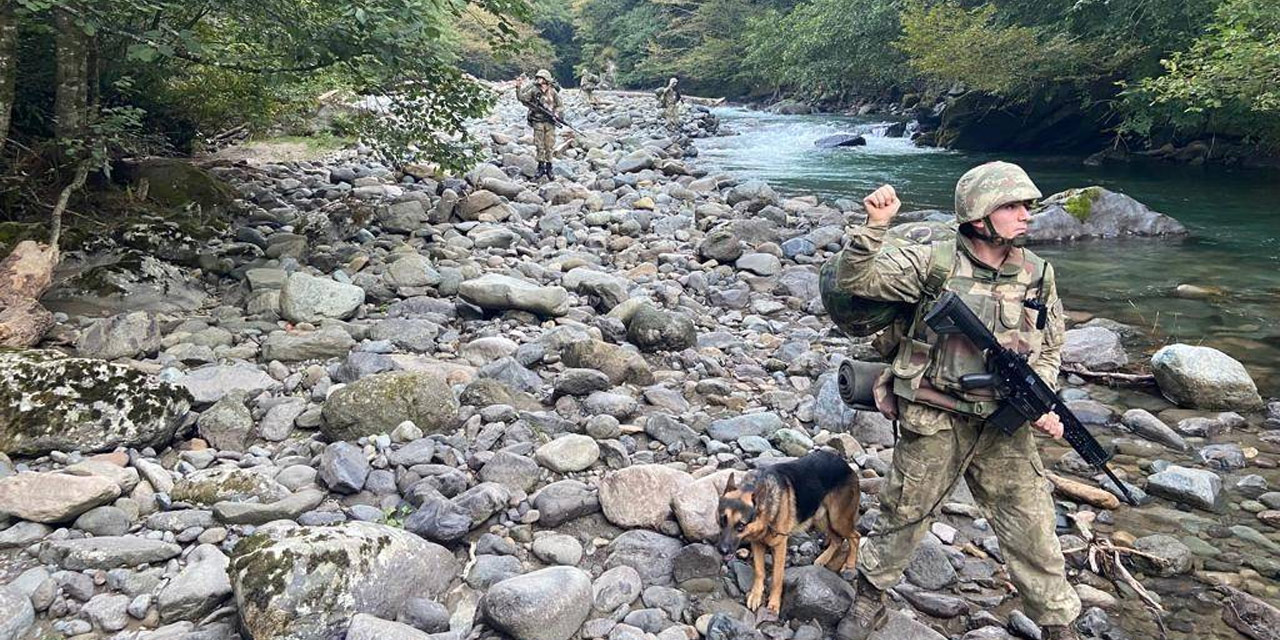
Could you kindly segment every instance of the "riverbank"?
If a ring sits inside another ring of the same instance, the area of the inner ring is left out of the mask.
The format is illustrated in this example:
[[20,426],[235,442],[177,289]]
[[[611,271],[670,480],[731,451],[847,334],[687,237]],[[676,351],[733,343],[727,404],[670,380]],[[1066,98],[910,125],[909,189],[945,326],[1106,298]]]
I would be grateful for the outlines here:
[[[767,184],[708,170],[693,140],[718,130],[714,115],[694,108],[678,136],[666,131],[651,97],[621,98],[592,111],[568,91],[568,119],[584,131],[556,162],[556,180],[539,185],[523,110],[505,93],[490,117],[471,125],[493,160],[462,176],[393,172],[357,149],[312,162],[222,165],[211,170],[236,188],[236,212],[229,230],[204,243],[172,237],[134,245],[155,247],[94,292],[59,288],[60,323],[42,344],[78,357],[0,355],[7,393],[50,410],[0,413],[0,431],[14,460],[0,463],[0,568],[0,627],[22,636],[177,638],[326,638],[645,638],[820,638],[835,632],[853,595],[845,580],[811,563],[820,549],[812,534],[795,536],[781,621],[757,621],[744,605],[752,569],[742,557],[725,561],[714,548],[716,499],[731,474],[826,445],[843,454],[864,479],[864,530],[876,519],[875,494],[892,458],[893,427],[879,416],[841,406],[832,374],[843,357],[870,355],[868,343],[834,334],[817,298],[817,267],[842,245],[845,224],[861,219],[856,203],[824,204],[815,196],[782,197]],[[1065,546],[1071,547],[1069,516],[1156,559],[1132,561],[1136,578],[1163,602],[1169,638],[1234,638],[1241,623],[1223,617],[1224,602],[1280,616],[1256,599],[1280,596],[1280,470],[1280,406],[1225,392],[1214,409],[1183,409],[1147,390],[1113,389],[1067,375],[1065,396],[1104,442],[1120,449],[1114,468],[1153,499],[1140,508],[1091,505],[1059,494]],[[1004,570],[991,528],[963,488],[950,499],[894,599],[895,616],[880,638],[1035,637]],[[1157,637],[1157,623],[1131,593],[1073,562],[1071,576],[1088,607],[1082,623],[1094,637]],[[1096,319],[1069,336],[1071,363],[1098,370],[1125,354],[1126,327]],[[1060,443],[1041,441],[1042,457],[1055,474],[1095,480]],[[1173,380],[1201,380],[1191,368],[1173,363]],[[48,391],[81,379],[72,394]]]

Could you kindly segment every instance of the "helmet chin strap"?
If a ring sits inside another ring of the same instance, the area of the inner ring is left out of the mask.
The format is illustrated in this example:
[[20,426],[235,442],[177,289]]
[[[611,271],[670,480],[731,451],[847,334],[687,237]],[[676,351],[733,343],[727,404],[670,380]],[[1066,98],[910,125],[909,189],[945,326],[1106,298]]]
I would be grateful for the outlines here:
[[972,227],[974,231],[980,238],[997,246],[1021,247],[1026,244],[1026,239],[1025,235],[1012,238],[1007,238],[999,234],[991,220],[990,215],[982,220],[983,224],[983,228]]

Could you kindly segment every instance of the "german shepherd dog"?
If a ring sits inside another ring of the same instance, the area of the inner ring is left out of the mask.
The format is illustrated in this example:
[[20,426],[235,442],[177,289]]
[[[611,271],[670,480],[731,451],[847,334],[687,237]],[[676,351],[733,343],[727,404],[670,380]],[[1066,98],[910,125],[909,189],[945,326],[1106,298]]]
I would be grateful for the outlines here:
[[727,557],[745,541],[750,543],[754,570],[754,580],[747,599],[747,607],[755,612],[761,604],[764,591],[765,551],[771,549],[773,558],[770,594],[767,609],[776,616],[780,608],[789,536],[814,524],[826,535],[826,547],[814,563],[837,571],[837,555],[846,540],[850,550],[839,572],[852,572],[856,566],[860,536],[856,527],[859,511],[860,493],[858,476],[839,455],[825,450],[816,450],[796,460],[748,472],[739,486],[731,476],[718,505],[718,520],[722,530],[717,549]]

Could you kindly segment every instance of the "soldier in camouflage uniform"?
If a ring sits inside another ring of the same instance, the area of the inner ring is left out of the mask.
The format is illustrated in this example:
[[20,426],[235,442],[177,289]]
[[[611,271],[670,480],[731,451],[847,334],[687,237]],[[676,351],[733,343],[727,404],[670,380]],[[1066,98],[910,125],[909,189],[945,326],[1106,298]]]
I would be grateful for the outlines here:
[[598,102],[594,95],[594,91],[599,85],[600,80],[595,74],[588,70],[584,70],[581,76],[579,86],[585,100],[593,107],[598,105]]
[[[530,109],[526,120],[532,126],[538,167],[535,179],[544,176],[549,180],[553,179],[552,170],[552,163],[555,140],[555,119],[546,112],[561,116],[562,103],[550,72],[541,68],[536,73],[533,83],[518,87],[517,98]],[[546,111],[535,107],[540,104]]]
[[682,98],[677,88],[678,78],[672,77],[664,87],[658,89],[656,93],[659,104],[663,109],[665,119],[667,128],[674,130],[679,128],[679,121],[678,106]]
[[[883,592],[897,583],[938,506],[962,475],[989,517],[1013,581],[1031,618],[1043,626],[1045,640],[1077,639],[1072,624],[1080,612],[1080,599],[1065,578],[1063,555],[1055,531],[1054,505],[1030,429],[1020,429],[1012,437],[981,425],[999,402],[990,389],[963,389],[958,382],[962,375],[986,372],[985,358],[961,335],[936,336],[922,319],[941,290],[955,292],[990,328],[1002,345],[1018,350],[1047,383],[1056,387],[1064,329],[1063,313],[1051,265],[1022,246],[1027,228],[1028,205],[1042,195],[1020,166],[995,161],[969,170],[956,185],[955,207],[960,229],[955,241],[895,248],[883,247],[888,224],[901,205],[892,187],[886,184],[865,199],[868,223],[855,229],[837,264],[837,282],[841,290],[867,298],[915,304],[914,316],[901,340],[882,388],[891,391],[902,432],[895,447],[890,471],[880,495],[881,513],[863,548],[856,582],[857,598],[836,634],[842,639],[863,640],[888,619]],[[1049,412],[1033,423],[1038,430],[1060,438],[1063,428],[1057,415]],[[1047,322],[1042,330],[1037,328],[1038,308],[1047,310]]]

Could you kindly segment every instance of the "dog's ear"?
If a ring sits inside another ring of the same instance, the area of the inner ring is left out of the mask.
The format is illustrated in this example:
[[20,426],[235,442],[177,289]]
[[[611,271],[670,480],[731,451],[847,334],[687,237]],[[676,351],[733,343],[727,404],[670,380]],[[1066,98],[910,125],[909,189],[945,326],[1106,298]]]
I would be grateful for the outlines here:
[[736,489],[736,474],[731,472],[728,477],[725,488],[725,492],[731,491]]

